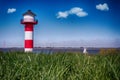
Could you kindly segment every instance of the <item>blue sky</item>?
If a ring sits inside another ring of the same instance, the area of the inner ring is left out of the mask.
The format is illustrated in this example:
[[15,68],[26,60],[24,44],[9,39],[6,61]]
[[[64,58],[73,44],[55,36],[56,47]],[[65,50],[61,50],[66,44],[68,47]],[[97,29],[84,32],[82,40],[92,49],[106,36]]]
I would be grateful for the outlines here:
[[34,32],[34,42],[36,47],[39,46],[46,46],[67,47],[120,47],[120,23],[119,25],[120,19],[120,1],[118,0],[0,0],[0,47],[23,47],[24,43],[24,25],[20,24],[20,20],[24,17],[21,15],[29,9],[33,11],[36,15],[36,19],[38,19],[38,23],[39,24],[35,25]]

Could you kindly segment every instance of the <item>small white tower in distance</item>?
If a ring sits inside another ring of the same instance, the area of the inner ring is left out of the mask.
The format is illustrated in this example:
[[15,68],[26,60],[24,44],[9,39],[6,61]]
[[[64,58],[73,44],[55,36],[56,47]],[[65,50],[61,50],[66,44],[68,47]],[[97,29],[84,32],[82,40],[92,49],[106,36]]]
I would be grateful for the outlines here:
[[88,53],[87,50],[88,49],[84,47],[83,53],[85,54]]

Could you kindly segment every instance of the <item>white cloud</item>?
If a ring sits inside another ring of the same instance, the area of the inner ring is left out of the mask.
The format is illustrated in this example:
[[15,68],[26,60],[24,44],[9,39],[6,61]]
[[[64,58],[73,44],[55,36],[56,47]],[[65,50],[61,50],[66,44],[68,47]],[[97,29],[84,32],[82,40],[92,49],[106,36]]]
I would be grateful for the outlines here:
[[109,9],[108,4],[106,3],[102,4],[100,4],[96,5],[96,9],[103,11],[108,11]]
[[58,11],[57,18],[67,18],[68,14],[68,12],[67,11],[63,12],[60,11],[59,13]]
[[69,10],[62,12],[60,11],[59,13],[58,11],[57,18],[66,18],[70,15],[74,15],[73,14],[79,17],[84,17],[88,15],[89,14],[84,11],[82,10],[84,9],[77,7],[73,7],[75,8],[72,8]]
[[82,11],[83,11],[83,9],[78,7],[76,7],[72,8],[69,12],[69,13],[74,14],[78,13]]
[[16,9],[14,8],[9,8],[7,12],[7,13],[11,13],[16,12]]
[[84,9],[77,7],[75,7],[73,8],[69,11],[69,14],[74,14],[78,16],[79,17],[84,17],[88,15],[89,14],[84,11],[82,10]]

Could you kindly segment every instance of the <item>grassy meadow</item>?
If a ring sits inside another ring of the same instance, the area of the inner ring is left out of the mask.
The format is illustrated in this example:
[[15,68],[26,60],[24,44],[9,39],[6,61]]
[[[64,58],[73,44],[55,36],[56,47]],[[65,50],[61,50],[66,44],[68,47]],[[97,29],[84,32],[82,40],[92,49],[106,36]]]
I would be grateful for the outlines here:
[[0,52],[0,80],[120,80],[120,53],[110,54],[104,54],[90,55],[86,54],[86,55],[78,53],[74,53],[70,52],[62,53],[46,54],[42,53],[38,54],[29,53],[19,52],[10,52],[4,53]]

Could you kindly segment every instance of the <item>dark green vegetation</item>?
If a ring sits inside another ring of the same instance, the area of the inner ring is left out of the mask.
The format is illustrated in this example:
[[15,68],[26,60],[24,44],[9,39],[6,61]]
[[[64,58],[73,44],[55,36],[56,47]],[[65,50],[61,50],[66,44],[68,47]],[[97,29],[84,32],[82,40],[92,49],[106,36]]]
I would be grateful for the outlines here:
[[96,55],[85,55],[78,53],[65,53],[47,54],[37,54],[18,52],[9,52],[7,53],[0,53],[0,80],[120,80],[120,54],[114,54],[100,55],[102,54]]

